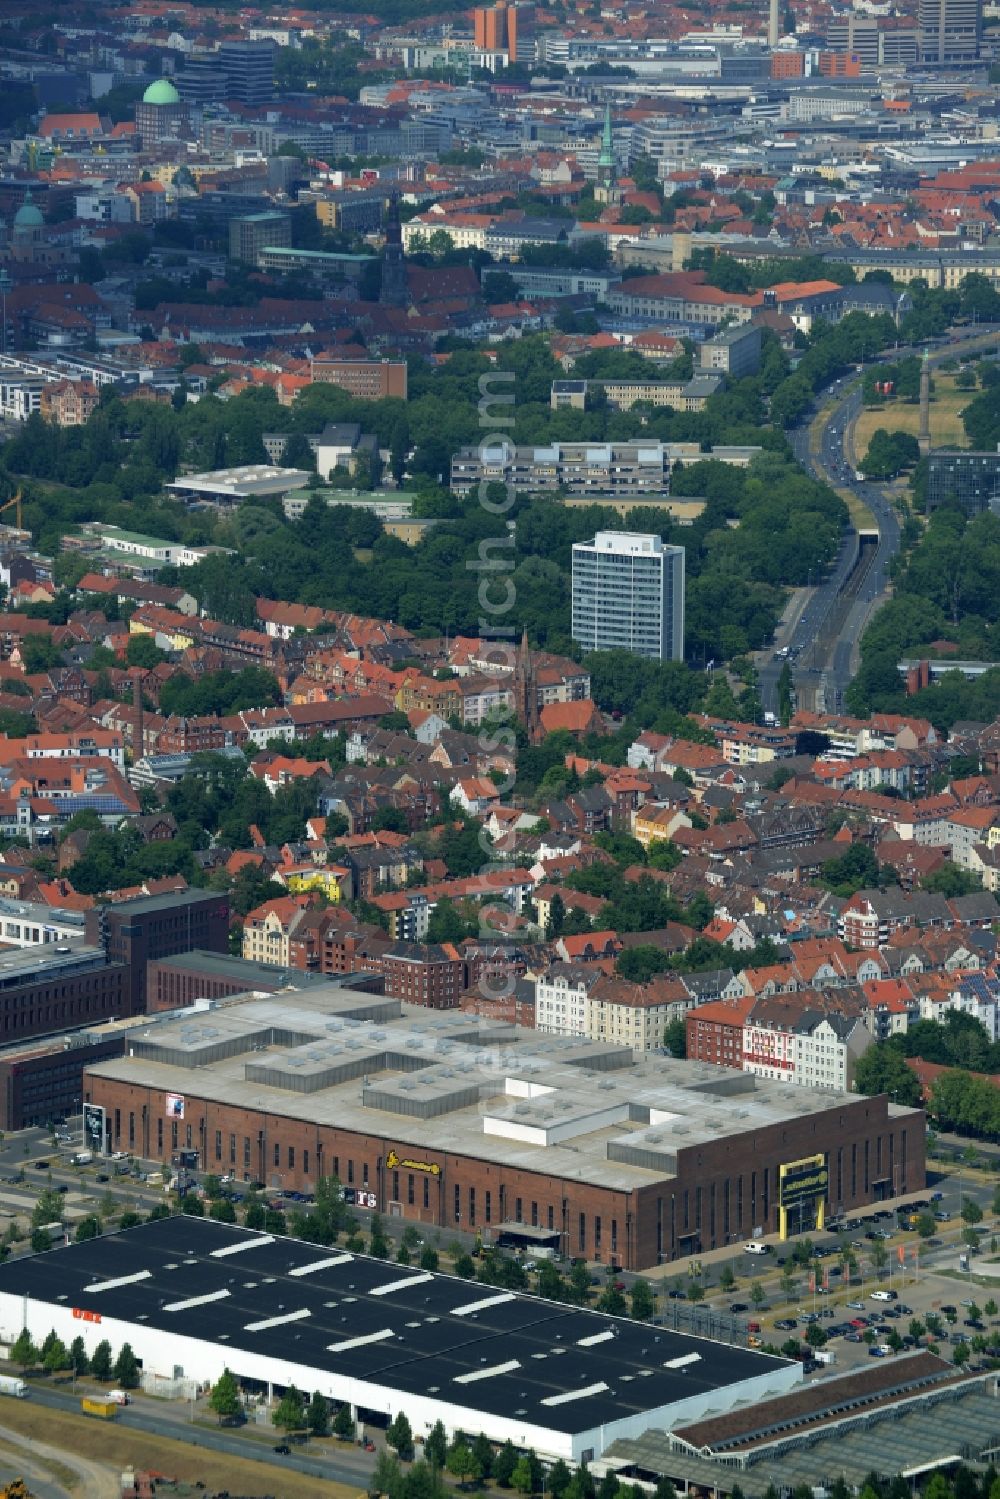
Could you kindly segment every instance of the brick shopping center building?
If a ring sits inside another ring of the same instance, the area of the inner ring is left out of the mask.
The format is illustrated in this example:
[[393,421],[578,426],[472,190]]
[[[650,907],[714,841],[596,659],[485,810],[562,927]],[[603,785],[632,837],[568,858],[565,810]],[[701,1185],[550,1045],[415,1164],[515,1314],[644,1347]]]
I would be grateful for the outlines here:
[[319,984],[302,993],[227,999],[208,1010],[166,1021],[128,1042],[130,1055],[91,1066],[85,1075],[85,1099],[105,1110],[108,1147],[168,1162],[181,1150],[197,1151],[199,1169],[262,1183],[270,1190],[311,1191],[320,1175],[337,1175],[351,1202],[420,1224],[557,1247],[562,1253],[638,1270],[770,1233],[814,1228],[825,1218],[923,1188],[925,1127],[922,1111],[892,1105],[888,1099],[789,1087],[704,1064],[640,1057],[623,1047],[536,1034],[462,1013],[430,1013],[385,997]]

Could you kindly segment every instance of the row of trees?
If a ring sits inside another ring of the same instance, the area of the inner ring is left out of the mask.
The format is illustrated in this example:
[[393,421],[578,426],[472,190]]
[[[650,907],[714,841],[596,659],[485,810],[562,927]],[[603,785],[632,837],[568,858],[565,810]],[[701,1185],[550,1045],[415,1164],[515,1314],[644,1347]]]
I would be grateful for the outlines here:
[[88,1356],[83,1338],[77,1336],[68,1348],[52,1329],[40,1345],[36,1346],[29,1332],[25,1327],[11,1346],[10,1359],[27,1374],[34,1369],[40,1368],[53,1375],[68,1371],[79,1377],[88,1374],[100,1382],[112,1382],[126,1390],[138,1388],[140,1381],[140,1367],[131,1345],[125,1341],[116,1356],[108,1339],[97,1344],[92,1354]]

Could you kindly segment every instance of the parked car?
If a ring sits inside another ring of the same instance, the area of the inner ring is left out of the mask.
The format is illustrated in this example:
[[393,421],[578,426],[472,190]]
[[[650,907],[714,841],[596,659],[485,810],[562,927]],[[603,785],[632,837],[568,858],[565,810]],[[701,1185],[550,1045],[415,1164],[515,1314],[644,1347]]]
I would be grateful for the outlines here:
[[749,1312],[749,1304],[740,1302],[735,1302],[730,1304],[729,1311],[733,1314],[739,1314]]
[[286,1442],[281,1442],[273,1446],[274,1453],[280,1455],[287,1456],[291,1454],[291,1446]]
[[795,1318],[783,1318],[775,1320],[774,1325],[775,1329],[785,1331],[793,1330],[798,1326]]

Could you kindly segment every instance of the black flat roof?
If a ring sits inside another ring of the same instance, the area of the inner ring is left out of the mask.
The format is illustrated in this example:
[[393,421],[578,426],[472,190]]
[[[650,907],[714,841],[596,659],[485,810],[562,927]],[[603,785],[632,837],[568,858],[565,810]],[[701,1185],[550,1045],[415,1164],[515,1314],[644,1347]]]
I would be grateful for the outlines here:
[[338,1374],[405,1394],[422,1395],[571,1435],[788,1367],[788,1361],[719,1342],[346,1252],[182,1215],[0,1265],[0,1292],[82,1310],[317,1369],[334,1396]]

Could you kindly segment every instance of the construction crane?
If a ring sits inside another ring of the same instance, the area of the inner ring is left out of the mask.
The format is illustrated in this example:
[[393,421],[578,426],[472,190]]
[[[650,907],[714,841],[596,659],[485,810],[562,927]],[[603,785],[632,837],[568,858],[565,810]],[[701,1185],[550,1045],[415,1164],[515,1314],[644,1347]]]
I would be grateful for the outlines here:
[[11,508],[15,508],[16,512],[16,525],[19,530],[23,530],[22,519],[22,492],[19,488],[14,496],[8,501],[0,506],[0,515],[2,515]]

